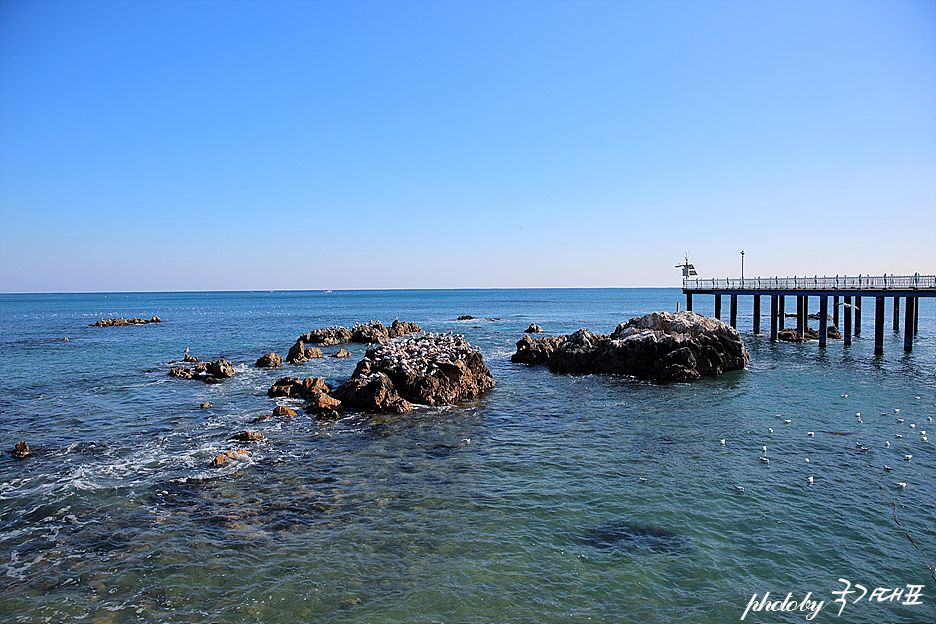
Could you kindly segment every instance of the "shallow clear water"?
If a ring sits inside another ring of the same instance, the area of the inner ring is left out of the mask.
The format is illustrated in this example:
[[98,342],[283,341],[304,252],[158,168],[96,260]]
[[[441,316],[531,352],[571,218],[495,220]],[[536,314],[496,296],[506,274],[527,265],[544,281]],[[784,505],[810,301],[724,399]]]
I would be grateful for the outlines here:
[[[693,383],[660,385],[615,376],[561,375],[508,361],[523,330],[534,321],[551,335],[586,327],[607,334],[621,321],[683,302],[679,289],[1,295],[0,620],[7,622],[738,622],[753,594],[824,600],[827,604],[812,622],[936,622],[936,584],[927,565],[936,562],[936,426],[936,328],[933,300],[922,299],[920,329],[912,354],[904,354],[902,334],[887,332],[884,357],[873,356],[873,325],[866,311],[864,332],[851,347],[777,344],[751,333],[750,298],[742,298],[739,325],[752,356],[748,369]],[[350,375],[365,346],[346,345],[355,358],[326,358],[276,370],[258,370],[252,363],[269,350],[284,354],[298,335],[317,327],[397,318],[416,322],[429,331],[462,333],[481,350],[498,384],[478,400],[445,409],[420,408],[405,416],[354,416],[326,426],[305,415],[250,424],[275,406],[265,391],[280,376],[322,376],[334,384]],[[168,378],[168,364],[186,349],[205,360],[225,356],[236,365],[236,377],[216,386]],[[925,585],[918,605],[862,600],[839,611],[840,577],[873,588]],[[159,325],[90,328],[99,317],[157,316]],[[208,465],[217,453],[242,447],[250,451],[249,461],[216,470]],[[805,614],[749,613],[745,622],[805,621]],[[261,443],[234,443],[227,437],[247,428],[265,433]],[[34,456],[16,461],[8,452],[18,440],[28,440]],[[695,297],[695,311],[712,314],[711,298]],[[479,320],[455,322],[464,313]]]

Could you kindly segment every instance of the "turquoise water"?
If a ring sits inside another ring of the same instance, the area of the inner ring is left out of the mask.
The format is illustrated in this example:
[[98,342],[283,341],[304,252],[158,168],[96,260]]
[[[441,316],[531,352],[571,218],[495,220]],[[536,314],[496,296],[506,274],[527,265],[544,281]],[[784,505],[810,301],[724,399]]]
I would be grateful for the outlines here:
[[[523,330],[533,321],[554,335],[586,327],[605,334],[628,318],[683,303],[679,289],[623,289],[12,295],[0,295],[0,418],[0,620],[7,622],[233,622],[698,623],[739,621],[753,595],[826,601],[814,622],[936,622],[936,583],[927,565],[936,562],[936,427],[936,312],[932,300],[922,299],[920,329],[912,354],[903,353],[903,335],[887,331],[884,356],[873,356],[873,325],[866,311],[864,332],[850,347],[776,344],[752,333],[750,298],[742,298],[739,326],[752,357],[748,369],[693,383],[662,385],[613,376],[565,376],[508,361]],[[264,352],[285,353],[298,335],[321,326],[398,318],[419,323],[427,331],[463,333],[481,351],[498,384],[478,400],[448,408],[422,408],[404,416],[350,416],[326,426],[305,415],[250,424],[277,404],[265,392],[279,376],[321,376],[333,384],[350,375],[365,346],[345,345],[355,356],[263,371],[251,365]],[[168,363],[188,349],[203,359],[227,358],[237,366],[235,378],[214,386],[167,377]],[[919,600],[869,601],[871,590],[923,584]],[[89,328],[100,317],[161,316],[159,325]],[[868,596],[839,610],[840,577],[869,588]],[[248,461],[218,469],[208,466],[216,454],[243,446],[251,453]],[[749,612],[745,622],[807,621],[805,613]],[[265,433],[261,443],[230,443],[228,436],[248,428]],[[16,461],[8,452],[19,439],[28,441],[34,456]],[[695,311],[712,314],[711,297],[695,297]]]

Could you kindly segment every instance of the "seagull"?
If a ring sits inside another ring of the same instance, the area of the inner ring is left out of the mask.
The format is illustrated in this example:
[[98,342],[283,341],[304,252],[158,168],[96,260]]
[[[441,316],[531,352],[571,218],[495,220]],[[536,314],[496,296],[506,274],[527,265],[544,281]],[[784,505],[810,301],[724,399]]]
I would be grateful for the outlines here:
[[885,441],[885,446],[889,448],[891,445],[889,441]]
[[897,483],[897,486],[901,488],[905,488],[907,487],[907,483],[905,482],[901,482]]
[[844,398],[848,398],[849,395],[847,394],[842,394],[841,397]]
[[902,418],[898,418],[897,421],[899,423],[903,423],[904,421],[904,419]]
[[911,429],[912,428],[916,428],[916,424],[910,424]]
[[725,439],[721,439],[720,442],[722,446],[726,445],[726,441]]
[[648,479],[646,478],[640,477],[642,478],[638,478],[638,482],[643,483],[648,481]]
[[895,434],[895,438],[903,438],[903,435],[901,434]]
[[769,459],[765,457],[761,457],[760,460],[762,463],[769,464]]
[[816,434],[812,431],[808,431],[810,432],[807,432],[807,436],[812,437],[816,436],[814,435]]
[[772,434],[773,433],[773,429],[772,428],[768,428],[768,432]]
[[762,449],[765,454],[766,454],[767,450],[767,447],[765,446],[763,446]]
[[922,436],[922,441],[927,442],[928,442],[928,437],[926,436]]
[[906,461],[910,461],[913,457],[912,453],[907,455],[905,455],[904,458]]
[[858,411],[856,414],[856,417],[860,417],[861,415],[860,411],[859,413]]
[[814,478],[815,477],[811,476],[807,479],[810,484],[814,483]]
[[735,485],[734,488],[738,491],[743,492],[745,491],[744,487]]
[[806,463],[810,463],[810,459],[808,458],[805,459]]
[[784,424],[790,424],[792,422],[791,419],[786,419],[782,422],[784,422]]
[[897,413],[901,412],[900,411],[900,409],[898,408],[894,408],[894,412]]
[[889,471],[893,471],[893,468],[887,465],[884,465],[883,468],[884,470]]

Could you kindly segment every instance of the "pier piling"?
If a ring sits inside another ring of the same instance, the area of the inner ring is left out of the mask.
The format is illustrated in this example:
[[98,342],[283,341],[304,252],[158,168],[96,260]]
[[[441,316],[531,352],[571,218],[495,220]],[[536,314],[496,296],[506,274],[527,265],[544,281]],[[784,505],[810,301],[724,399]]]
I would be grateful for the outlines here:
[[883,355],[883,339],[885,315],[885,297],[878,295],[875,299],[875,322],[874,355]]

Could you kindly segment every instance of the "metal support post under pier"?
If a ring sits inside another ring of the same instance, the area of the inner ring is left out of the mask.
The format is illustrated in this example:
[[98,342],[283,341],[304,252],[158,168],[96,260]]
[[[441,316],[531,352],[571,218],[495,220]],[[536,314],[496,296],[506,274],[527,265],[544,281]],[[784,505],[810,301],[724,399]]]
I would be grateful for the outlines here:
[[850,346],[852,343],[852,306],[851,302],[852,298],[847,295],[844,299],[843,309],[844,319],[844,324],[842,333],[843,335],[843,346]]
[[914,337],[918,333],[919,317],[919,301],[920,301],[919,297],[913,297],[914,305],[914,326],[913,331]]
[[893,299],[893,320],[892,318],[893,329],[894,333],[899,331],[900,298],[895,296]]
[[904,352],[911,352],[914,335],[913,332],[913,325],[915,302],[918,298],[907,297],[905,303],[904,336]]
[[733,328],[737,328],[737,295],[733,294],[730,297],[730,326]]
[[753,334],[760,334],[761,308],[761,295],[754,295],[753,310],[754,317],[753,324]]
[[797,295],[796,298],[797,305],[796,320],[796,327],[797,335],[801,338],[805,338],[806,317],[805,306],[805,297],[801,295]]
[[835,295],[833,298],[833,325],[837,328],[839,327],[840,313],[839,307],[840,297]]
[[878,295],[875,299],[875,324],[874,355],[883,355],[883,338],[885,315],[885,297]]
[[785,295],[778,295],[778,330],[781,331],[784,329],[785,321]]
[[781,297],[777,295],[770,295],[771,306],[770,321],[770,342],[777,342],[778,338],[778,301]]
[[820,304],[819,309],[820,318],[819,329],[819,347],[826,347],[827,343],[828,327],[828,296],[821,296],[819,303]]
[[715,294],[714,314],[715,318],[721,320],[721,295]]
[[692,311],[692,293],[687,293],[686,296],[686,310],[688,311]]
[[854,329],[854,333],[856,336],[860,335],[861,329],[861,297],[856,295],[855,300],[855,308]]

